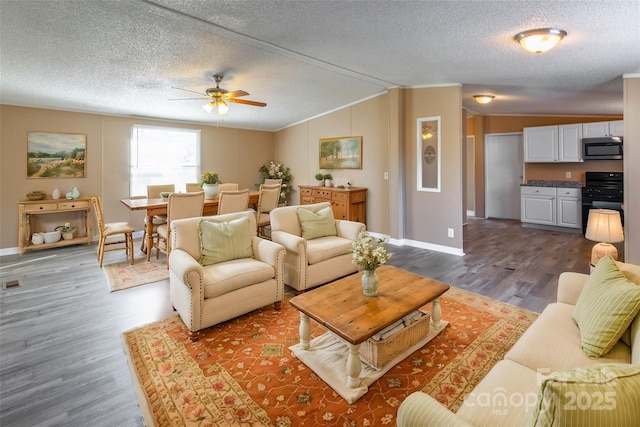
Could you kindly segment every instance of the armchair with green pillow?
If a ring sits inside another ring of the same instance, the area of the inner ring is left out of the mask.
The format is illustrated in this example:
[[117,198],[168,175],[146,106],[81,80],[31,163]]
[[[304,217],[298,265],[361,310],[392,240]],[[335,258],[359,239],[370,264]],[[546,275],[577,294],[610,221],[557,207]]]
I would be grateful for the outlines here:
[[397,421],[399,427],[436,425],[509,426],[640,426],[640,302],[640,266],[614,261],[610,256],[602,259],[590,275],[568,272],[562,273],[558,281],[557,302],[548,305],[532,325],[507,353],[471,391],[455,414],[425,393],[416,392],[408,396],[399,407]]
[[335,220],[329,201],[310,205],[280,207],[271,211],[270,216],[272,241],[280,244],[286,248],[285,269],[285,284],[301,292],[356,272],[358,266],[352,263],[352,244],[357,238],[358,234],[366,228],[363,223],[344,220]]
[[284,267],[285,249],[279,244],[257,237],[257,228],[255,214],[249,211],[207,217],[198,217],[171,221],[172,250],[169,259],[170,281],[170,300],[191,333],[192,340],[197,340],[197,331],[271,304],[280,309],[284,294]]

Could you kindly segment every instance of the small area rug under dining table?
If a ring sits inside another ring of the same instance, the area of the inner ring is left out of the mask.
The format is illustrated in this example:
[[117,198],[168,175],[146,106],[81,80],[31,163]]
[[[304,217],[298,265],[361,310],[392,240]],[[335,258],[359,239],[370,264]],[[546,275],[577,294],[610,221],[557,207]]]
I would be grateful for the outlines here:
[[[450,323],[437,337],[402,361],[369,387],[368,393],[352,404],[348,403],[291,353],[289,347],[298,342],[299,312],[288,303],[292,294],[287,294],[280,312],[269,306],[204,330],[199,341],[190,342],[187,328],[178,316],[137,328],[123,334],[123,340],[146,425],[169,426],[194,425],[201,426],[386,426],[395,425],[397,410],[404,397],[421,389],[455,412],[464,398],[509,349],[537,317],[536,313],[452,287],[441,299],[443,318]],[[312,322],[312,338],[325,332],[320,326]]]

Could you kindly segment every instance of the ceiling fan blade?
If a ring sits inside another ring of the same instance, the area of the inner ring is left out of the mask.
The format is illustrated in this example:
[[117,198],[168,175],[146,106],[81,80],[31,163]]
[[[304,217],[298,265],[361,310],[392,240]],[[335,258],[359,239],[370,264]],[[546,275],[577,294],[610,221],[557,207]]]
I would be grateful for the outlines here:
[[250,94],[246,92],[241,90],[236,90],[238,91],[229,92],[223,95],[226,97],[233,98],[245,96],[249,95]]
[[251,106],[265,107],[267,104],[263,102],[259,102],[247,100],[238,99],[232,98],[228,98],[227,101],[240,104],[253,105]]
[[205,94],[201,92],[198,92],[182,88],[174,87],[170,87],[173,89],[181,90],[184,91],[197,94],[200,95],[205,96]]

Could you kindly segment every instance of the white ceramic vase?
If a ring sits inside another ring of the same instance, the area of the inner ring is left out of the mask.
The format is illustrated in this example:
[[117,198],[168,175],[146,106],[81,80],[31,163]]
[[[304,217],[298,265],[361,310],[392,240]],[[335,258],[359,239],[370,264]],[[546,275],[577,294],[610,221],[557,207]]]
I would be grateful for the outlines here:
[[55,200],[59,199],[61,194],[58,188],[55,188],[52,193],[51,197]]
[[217,194],[219,185],[217,184],[203,184],[202,187],[205,194],[205,199],[214,199]]

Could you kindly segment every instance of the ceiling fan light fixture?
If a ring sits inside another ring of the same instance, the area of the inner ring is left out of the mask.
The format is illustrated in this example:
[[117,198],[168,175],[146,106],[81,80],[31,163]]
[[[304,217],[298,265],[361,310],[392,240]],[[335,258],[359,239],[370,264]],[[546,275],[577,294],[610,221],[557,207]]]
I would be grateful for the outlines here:
[[202,107],[206,112],[210,114],[213,110],[215,106],[215,102],[211,101],[212,102],[209,102]]
[[478,94],[480,95],[474,95],[473,97],[476,101],[477,102],[481,104],[487,104],[491,102],[495,97],[494,95],[482,94]]
[[217,103],[217,111],[218,115],[223,116],[227,114],[229,110],[229,108],[227,104],[222,100],[219,100]]
[[530,52],[538,54],[548,51],[557,45],[567,34],[567,32],[563,30],[555,28],[544,28],[542,29],[529,30],[517,34],[514,38],[524,49]]

